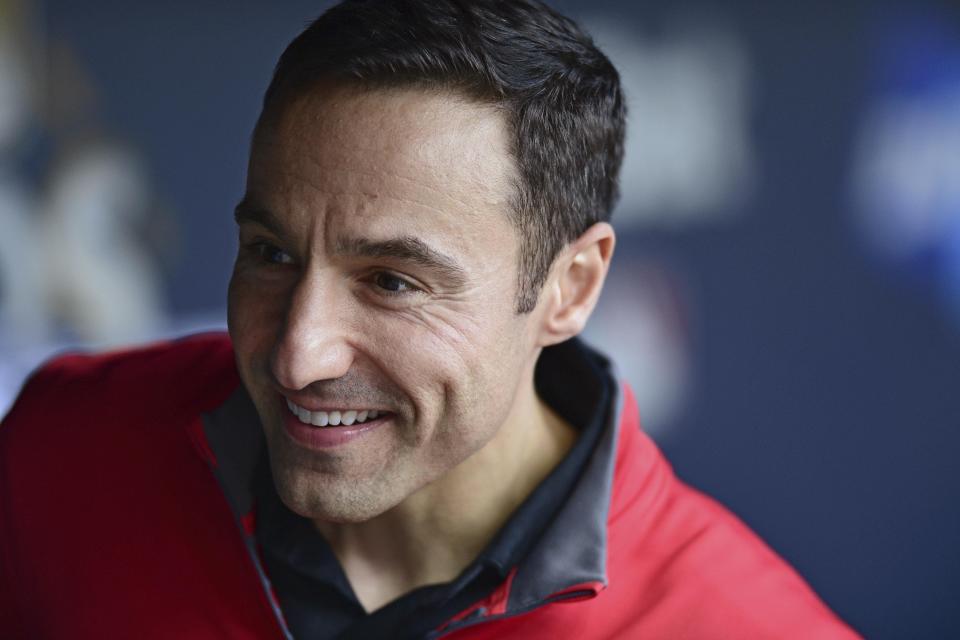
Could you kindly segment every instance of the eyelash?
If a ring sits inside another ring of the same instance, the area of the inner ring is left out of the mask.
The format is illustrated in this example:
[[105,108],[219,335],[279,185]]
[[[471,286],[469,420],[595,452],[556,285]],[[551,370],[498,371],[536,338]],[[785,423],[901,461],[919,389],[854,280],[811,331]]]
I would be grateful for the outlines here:
[[[423,289],[413,283],[407,278],[387,270],[378,270],[371,273],[367,281],[377,288],[379,294],[388,297],[398,297],[423,293]],[[292,263],[292,258],[285,262],[274,261],[268,258],[268,254],[281,253],[289,257],[283,250],[268,242],[257,240],[246,245],[247,250],[251,252],[259,261],[269,267],[283,267]],[[404,289],[395,291],[378,284],[378,280],[384,277],[390,278],[402,283]]]

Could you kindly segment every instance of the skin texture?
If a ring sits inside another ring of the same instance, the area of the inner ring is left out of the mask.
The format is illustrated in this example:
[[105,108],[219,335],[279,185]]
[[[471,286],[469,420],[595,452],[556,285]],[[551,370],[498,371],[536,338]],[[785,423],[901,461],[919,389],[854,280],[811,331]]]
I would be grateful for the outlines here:
[[[229,291],[229,325],[241,376],[261,416],[278,493],[292,510],[313,520],[338,557],[363,605],[371,611],[414,587],[452,579],[479,553],[514,510],[570,448],[576,434],[536,396],[532,371],[542,348],[572,336],[582,328],[598,297],[615,242],[609,225],[597,224],[560,254],[533,313],[515,314],[519,239],[508,215],[514,175],[507,127],[497,110],[452,94],[411,90],[368,91],[342,86],[318,86],[260,120],[252,147],[246,194],[238,209],[240,246]],[[309,449],[292,440],[283,427],[287,400],[316,409],[376,409],[390,413],[383,425],[350,442],[324,450]]]

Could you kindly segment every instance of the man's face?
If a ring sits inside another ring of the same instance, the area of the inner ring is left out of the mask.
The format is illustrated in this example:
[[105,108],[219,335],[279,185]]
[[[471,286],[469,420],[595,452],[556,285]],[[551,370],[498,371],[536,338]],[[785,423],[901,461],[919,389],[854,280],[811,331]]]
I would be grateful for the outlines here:
[[[262,420],[278,492],[291,509],[305,516],[339,522],[362,521],[378,515],[452,469],[489,442],[509,416],[536,357],[533,317],[514,313],[519,241],[508,216],[514,171],[505,122],[495,110],[452,95],[403,90],[365,92],[323,86],[293,100],[261,123],[253,141],[245,199],[238,207],[240,246],[229,291],[229,325],[240,373]],[[338,418],[367,421],[346,427],[314,426]]]

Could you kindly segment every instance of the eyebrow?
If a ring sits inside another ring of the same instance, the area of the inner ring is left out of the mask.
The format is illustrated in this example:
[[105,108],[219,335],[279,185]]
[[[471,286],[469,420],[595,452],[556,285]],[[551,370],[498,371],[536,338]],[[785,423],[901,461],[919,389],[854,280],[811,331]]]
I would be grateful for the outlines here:
[[[368,258],[390,258],[411,262],[435,272],[445,280],[451,288],[462,288],[468,280],[466,271],[455,259],[432,247],[418,238],[411,236],[400,237],[377,241],[364,238],[342,238],[337,240],[335,247],[336,253]],[[277,216],[268,209],[254,205],[245,199],[235,207],[234,218],[237,224],[256,223],[278,234],[283,226]]]
[[411,236],[402,236],[397,238],[379,241],[362,238],[344,238],[337,241],[335,250],[338,253],[370,258],[391,258],[412,262],[435,272],[446,280],[447,284],[455,288],[463,287],[467,280],[466,271],[455,259],[431,247],[418,238]]
[[256,223],[274,232],[279,233],[282,228],[280,221],[276,215],[270,210],[251,204],[248,200],[244,199],[234,208],[234,220],[239,225],[246,223]]

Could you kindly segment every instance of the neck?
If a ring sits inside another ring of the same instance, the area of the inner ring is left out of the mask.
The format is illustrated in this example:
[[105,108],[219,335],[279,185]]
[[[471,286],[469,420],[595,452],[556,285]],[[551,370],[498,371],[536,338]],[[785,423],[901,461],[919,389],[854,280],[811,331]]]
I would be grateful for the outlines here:
[[535,393],[531,374],[528,385],[519,395],[509,418],[487,445],[441,478],[426,486],[389,511],[362,523],[341,524],[318,521],[314,525],[324,535],[341,564],[362,604],[369,612],[420,586],[451,581],[474,560],[504,525],[510,516],[568,452],[576,438],[575,430],[547,406]]

